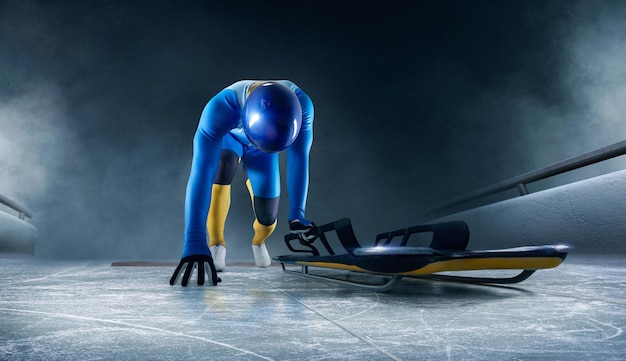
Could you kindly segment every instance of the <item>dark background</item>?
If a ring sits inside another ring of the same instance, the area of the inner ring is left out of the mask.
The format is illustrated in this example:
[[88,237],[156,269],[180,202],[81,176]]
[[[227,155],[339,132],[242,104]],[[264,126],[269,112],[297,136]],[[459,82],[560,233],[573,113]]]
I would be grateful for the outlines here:
[[[69,1],[0,0],[0,192],[31,208],[39,234],[36,255],[55,258],[177,259],[182,247],[184,193],[191,162],[191,142],[202,107],[217,91],[239,79],[291,79],[310,95],[315,105],[315,140],[311,156],[311,179],[307,217],[319,223],[350,216],[363,243],[377,233],[420,223],[426,210],[465,192],[623,140],[626,91],[626,2],[605,1],[302,1]],[[230,259],[250,260],[252,210],[241,176],[236,179],[227,233]],[[277,231],[268,243],[271,253],[285,232],[288,203],[284,189]],[[624,167],[622,163],[609,163],[583,176]]]

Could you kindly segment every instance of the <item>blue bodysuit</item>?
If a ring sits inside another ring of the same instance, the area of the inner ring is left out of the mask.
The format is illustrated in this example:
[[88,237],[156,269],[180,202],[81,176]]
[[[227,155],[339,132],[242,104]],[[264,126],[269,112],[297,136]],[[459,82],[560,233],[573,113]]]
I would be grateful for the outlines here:
[[[222,149],[233,151],[238,155],[245,168],[255,197],[275,198],[280,196],[280,177],[278,159],[278,153],[266,153],[256,148],[245,135],[242,124],[242,112],[250,86],[257,81],[253,80],[241,80],[222,90],[209,101],[202,112],[194,140],[192,165],[186,193],[185,210],[185,234],[182,257],[193,255],[210,255],[206,240],[207,235],[206,222],[212,195],[212,185],[218,169],[220,153]],[[305,208],[308,189],[309,169],[309,154],[313,139],[313,129],[314,109],[311,99],[296,84],[286,80],[276,81],[287,86],[296,94],[302,109],[302,125],[298,137],[287,149],[287,183],[290,206],[289,220],[304,219]]]

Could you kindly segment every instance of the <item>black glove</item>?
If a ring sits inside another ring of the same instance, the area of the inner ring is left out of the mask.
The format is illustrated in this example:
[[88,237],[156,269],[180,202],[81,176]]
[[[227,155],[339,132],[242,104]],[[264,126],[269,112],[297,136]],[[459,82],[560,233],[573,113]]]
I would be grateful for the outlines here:
[[297,219],[290,221],[290,225],[289,223],[291,233],[296,234],[303,240],[309,242],[314,241],[317,237],[317,233],[315,224],[305,219]]
[[211,280],[213,285],[217,285],[222,280],[217,275],[216,269],[212,257],[209,255],[193,255],[182,258],[170,280],[170,285],[174,285],[179,277],[183,268],[186,266],[183,276],[181,285],[186,288],[196,263],[198,267],[197,285],[203,285],[205,280],[205,264],[208,264],[211,272]]

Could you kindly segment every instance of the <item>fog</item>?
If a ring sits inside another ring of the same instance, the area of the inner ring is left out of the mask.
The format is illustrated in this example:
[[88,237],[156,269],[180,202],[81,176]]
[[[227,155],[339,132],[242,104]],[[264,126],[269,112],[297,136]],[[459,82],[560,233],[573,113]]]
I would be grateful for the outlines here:
[[[177,259],[182,247],[184,193],[191,162],[191,142],[203,105],[222,88],[239,79],[291,79],[310,95],[315,105],[315,140],[311,155],[311,180],[306,217],[320,224],[345,216],[352,219],[359,238],[421,222],[425,211],[459,194],[626,139],[624,112],[626,65],[626,3],[606,1],[441,1],[406,3],[274,1],[236,5],[197,1],[12,1],[0,1],[0,192],[30,208],[36,214],[31,221],[39,230],[36,256],[54,258]],[[253,218],[248,195],[239,173],[233,187],[233,200],[226,232],[230,258],[248,260]],[[277,231],[268,243],[270,251],[286,231],[288,199],[284,188]],[[625,167],[620,159],[574,174],[580,178]]]

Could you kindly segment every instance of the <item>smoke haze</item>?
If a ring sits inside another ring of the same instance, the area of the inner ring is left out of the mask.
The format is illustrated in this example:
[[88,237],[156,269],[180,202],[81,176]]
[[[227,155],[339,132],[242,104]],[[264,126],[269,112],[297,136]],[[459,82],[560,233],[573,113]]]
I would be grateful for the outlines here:
[[[203,105],[222,88],[239,79],[290,79],[302,87],[314,100],[316,116],[307,217],[319,223],[350,216],[363,243],[377,233],[415,224],[426,210],[454,196],[625,139],[626,129],[623,125],[626,65],[626,6],[623,2],[547,1],[436,1],[393,6],[376,2],[271,2],[240,4],[194,1],[14,1],[0,1],[0,192],[24,204],[36,214],[32,221],[38,228],[37,256],[56,258],[176,259],[182,247],[184,193],[191,162],[191,142]],[[248,194],[238,173],[227,228],[229,258],[249,261],[252,217]],[[283,190],[278,227],[268,247],[273,254],[285,233],[288,202]],[[624,168],[624,161],[617,160],[581,173],[592,174]]]

